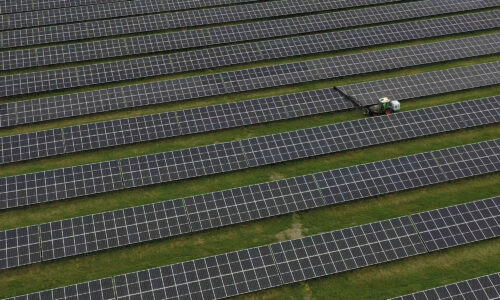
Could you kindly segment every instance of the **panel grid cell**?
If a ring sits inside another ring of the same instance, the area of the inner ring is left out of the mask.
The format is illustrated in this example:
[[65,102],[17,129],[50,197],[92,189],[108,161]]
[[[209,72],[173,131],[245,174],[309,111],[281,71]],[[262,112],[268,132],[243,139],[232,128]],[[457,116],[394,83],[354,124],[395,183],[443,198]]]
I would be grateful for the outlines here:
[[500,272],[478,277],[451,284],[445,285],[427,290],[389,299],[392,300],[425,300],[429,299],[442,300],[465,299],[500,299]]
[[[457,1],[439,0],[437,1],[422,1],[398,4],[382,7],[375,7],[355,10],[347,12],[343,11],[313,16],[308,16],[242,24],[161,34],[96,41],[62,45],[49,46],[42,48],[17,50],[0,52],[0,70],[6,70],[108,58],[175,50],[263,39],[275,38],[282,36],[302,34],[311,32],[345,28],[351,26],[375,24],[380,23],[477,9],[492,6],[484,1]],[[423,28],[436,27],[442,27],[451,33],[457,31],[456,25],[463,24],[468,26],[472,25],[487,28],[491,27],[497,17],[498,11],[490,11],[480,13],[426,20],[403,24],[392,24],[380,26],[375,29],[381,36],[385,32],[401,31],[397,35],[401,38],[410,33],[414,36],[419,35],[423,38],[427,37]],[[355,40],[364,35],[373,35],[372,28],[350,30],[342,32],[318,35],[318,47],[331,47],[334,43],[347,48],[346,42],[351,42],[351,47],[357,46]],[[328,37],[331,43],[323,43],[322,36]],[[302,37],[306,39],[314,39],[314,37]]]
[[[328,125],[231,142],[147,155],[94,164],[0,178],[0,209],[4,209],[110,191],[119,189],[135,187],[225,172],[343,151],[390,142],[500,122],[500,96],[480,99],[427,108],[395,114]],[[380,135],[379,132],[391,132],[391,135]]]
[[458,23],[451,27],[445,27],[441,24],[436,27],[421,27],[409,32],[407,24],[399,24],[390,28],[374,28],[358,29],[353,35],[342,33],[329,33],[305,37],[296,37],[277,40],[235,45],[141,58],[52,70],[12,75],[0,77],[0,90],[12,91],[1,96],[8,96],[103,84],[112,82],[137,79],[226,66],[287,57],[304,55],[372,45],[460,33],[491,28],[500,27],[500,14],[498,10],[491,19],[482,19],[475,22]]
[[175,29],[215,24],[275,17],[354,7],[365,5],[370,5],[394,2],[402,0],[339,0],[335,1],[325,0],[319,0],[312,2],[306,2],[299,0],[280,0],[234,6],[211,8],[207,9],[127,17],[48,26],[20,29],[0,32],[0,48],[10,48],[49,43],[64,42],[76,40],[150,32],[171,29]]
[[[500,48],[500,34],[489,34],[479,36],[411,46],[299,62],[207,75],[113,88],[36,99],[4,104],[0,105],[0,111],[11,112],[16,115],[7,114],[2,120],[0,126],[10,126],[72,116],[89,114],[126,108],[192,99],[261,89],[367,73],[472,57],[497,53]],[[7,89],[6,94],[14,91]],[[17,120],[11,123],[12,119]]]

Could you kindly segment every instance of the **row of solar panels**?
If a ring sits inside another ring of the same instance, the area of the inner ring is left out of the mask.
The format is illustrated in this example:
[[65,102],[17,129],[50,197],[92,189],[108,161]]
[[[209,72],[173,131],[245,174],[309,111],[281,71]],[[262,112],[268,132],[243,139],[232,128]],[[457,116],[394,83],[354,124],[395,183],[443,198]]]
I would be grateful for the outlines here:
[[[0,14],[8,14],[42,10],[62,9],[71,7],[86,6],[96,6],[100,4],[104,4],[120,2],[131,2],[140,3],[144,5],[150,5],[157,2],[157,0],[77,0],[46,0],[42,1],[32,0],[4,0],[0,5]],[[166,7],[173,11],[178,10],[190,9],[225,5],[229,5],[260,1],[269,1],[267,0],[161,0],[163,7]],[[95,9],[93,7],[88,9]]]
[[270,66],[169,80],[165,81],[132,85],[49,97],[10,103],[0,105],[0,112],[3,116],[0,121],[2,127],[94,113],[154,104],[185,100],[261,89],[327,79],[331,79],[354,75],[401,68],[498,53],[500,46],[500,33],[478,36],[376,51]]
[[109,147],[197,133],[288,119],[355,108],[354,104],[336,90],[355,99],[357,103],[365,105],[377,103],[379,98],[388,97],[394,100],[403,100],[493,85],[500,84],[500,61],[488,63],[367,82],[297,93],[189,109],[94,123],[0,137],[0,164]]
[[193,260],[116,276],[94,281],[16,297],[11,299],[61,299],[65,297],[74,297],[80,299],[220,299],[334,274],[409,257],[489,239],[500,237],[500,196],[467,203],[333,231],[300,238]]
[[344,95],[347,95],[352,98],[358,103],[364,105],[372,104],[377,99],[384,97],[389,97],[394,100],[400,100],[411,99],[426,96],[446,93],[468,89],[500,84],[499,71],[500,73],[500,60],[488,63],[474,65],[412,75],[398,77],[347,85],[338,87]]
[[[271,38],[344,28],[355,26],[432,16],[449,13],[454,13],[490,7],[492,5],[481,1],[472,2],[457,0],[436,0],[404,3],[380,7],[373,7],[347,11],[341,11],[317,15],[248,23],[226,26],[175,32],[161,34],[95,41],[73,44],[67,44],[51,46],[40,48],[0,52],[0,70],[4,70],[65,63],[150,53],[232,43]],[[460,17],[456,16],[448,19],[444,19],[441,26],[452,26],[454,22],[467,23],[467,16]],[[389,25],[385,27],[380,27],[381,31],[391,31],[394,26],[398,27],[401,25]],[[350,31],[355,37],[357,33],[364,35],[366,30]],[[490,16],[486,13],[479,16],[486,20]],[[352,37],[339,35],[339,40]],[[469,22],[479,22],[472,16]],[[434,24],[431,20],[420,24]],[[495,11],[489,13],[495,14]]]
[[[11,12],[19,7],[19,0],[15,0],[15,4],[9,6],[8,8],[4,5],[0,4],[0,30],[16,29],[20,28],[51,25],[56,24],[78,22],[90,20],[113,18],[126,16],[148,14],[198,8],[210,7],[215,6],[255,2],[258,0],[210,0],[206,1],[202,0],[174,1],[137,0],[131,1],[102,1],[99,3],[88,5],[70,6],[64,7],[64,1],[56,1],[61,7],[48,10],[31,10],[31,11],[6,14],[2,8],[9,9]],[[43,4],[37,1],[37,5],[42,6]],[[203,14],[206,12],[202,10],[198,13]]]
[[361,199],[494,172],[500,171],[500,139],[384,160],[275,181],[263,183],[134,207],[8,230],[0,232],[0,269],[9,268],[118,247],[256,220]]
[[[404,112],[376,118],[357,120],[264,136],[141,156],[20,175],[0,178],[0,209],[4,209],[106,192],[227,172],[343,151],[352,149],[483,125],[500,122],[500,96],[492,97]],[[378,134],[384,131],[391,134]]]
[[58,8],[63,7],[80,6],[91,5],[97,4],[105,2],[110,2],[129,1],[127,0],[56,0],[42,0],[38,1],[30,0],[5,0],[0,3],[0,14],[4,14],[36,10],[42,10]]
[[[203,14],[196,10],[158,14],[109,19],[57,25],[20,29],[0,32],[0,48],[6,48],[84,39],[156,31],[225,23],[308,13],[361,6],[369,4],[377,4],[400,1],[402,0],[339,0],[335,1],[327,0],[308,1],[294,0],[280,0],[256,3],[245,5],[212,8],[203,10]],[[497,5],[496,0],[481,0],[485,1],[491,1],[493,5]]]
[[[141,58],[74,67],[11,75],[0,77],[0,97],[51,91],[124,81],[214,68],[296,56],[305,55],[397,42],[496,28],[500,27],[500,11],[496,11],[467,16],[461,16],[450,19],[398,24],[380,27],[376,27],[333,33],[327,33],[310,36],[304,36],[246,44],[242,44]],[[457,23],[455,19],[461,19],[463,23]],[[491,38],[498,39],[498,35]]]
[[411,294],[406,295],[390,299],[391,300],[427,300],[431,299],[438,300],[443,300],[464,299],[462,300],[500,299],[500,272],[491,274],[446,285]]

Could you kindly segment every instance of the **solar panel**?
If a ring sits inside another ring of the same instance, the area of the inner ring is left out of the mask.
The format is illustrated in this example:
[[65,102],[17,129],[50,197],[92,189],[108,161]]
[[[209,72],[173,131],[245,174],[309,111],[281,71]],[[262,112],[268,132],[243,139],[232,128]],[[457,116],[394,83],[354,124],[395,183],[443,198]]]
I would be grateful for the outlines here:
[[0,164],[74,152],[82,151],[164,138],[261,123],[353,108],[352,102],[346,100],[333,88],[324,89],[285,95],[183,110],[102,122],[93,123],[11,136],[0,137]]
[[[0,209],[4,209],[122,189],[219,173],[337,152],[373,145],[493,123],[500,121],[500,96],[433,107],[373,118],[346,122],[224,143],[197,147],[86,165],[0,178]],[[390,136],[373,134],[382,131],[392,132]]]
[[123,0],[65,0],[61,0],[55,1],[51,0],[47,1],[35,1],[29,0],[25,1],[21,0],[8,0],[0,2],[0,14],[7,14],[19,12],[50,9],[65,7],[79,6],[92,5],[100,3],[109,2],[114,2],[125,1]]
[[37,225],[31,226],[2,231],[0,231],[0,270],[3,269],[36,263],[41,261],[40,252],[39,230]]
[[[73,6],[65,7],[64,4],[59,8],[54,8],[50,10],[34,10],[12,14],[8,14],[0,15],[0,30],[5,30],[40,26],[44,26],[56,24],[78,22],[100,19],[114,18],[135,15],[149,14],[188,9],[199,8],[223,5],[238,4],[259,1],[257,0],[220,0],[202,1],[198,0],[192,1],[179,1],[181,2],[165,1],[159,2],[148,0],[140,0],[136,1],[99,1],[94,1],[96,4],[82,6]],[[0,13],[3,13],[2,7],[0,4]],[[201,15],[205,11],[200,11]]]
[[158,203],[123,209],[105,213],[92,215],[47,223],[40,225],[42,256],[44,261],[128,245],[156,239],[169,237],[190,232],[189,222],[184,207],[183,200],[173,200]]
[[[485,35],[426,44],[326,58],[229,72],[176,79],[159,82],[140,84],[36,99],[4,104],[0,105],[0,111],[4,111],[5,117],[0,125],[4,127],[53,119],[133,107],[227,94],[333,78],[413,66],[495,53],[500,49],[500,34]],[[3,95],[10,94],[13,90],[7,89]],[[389,64],[387,57],[392,57]]]
[[[8,51],[0,52],[0,70],[6,70],[19,68],[66,63],[89,60],[183,49],[277,37],[332,29],[336,29],[359,25],[366,25],[399,20],[470,10],[484,6],[484,1],[479,2],[439,1],[423,1],[398,4],[381,7],[373,7],[349,11],[342,11],[312,16],[306,16],[210,28],[134,37],[62,45],[50,46],[43,48]],[[420,27],[450,27],[450,32],[454,31],[455,24],[474,24],[491,19],[497,20],[498,11],[489,11],[480,13],[414,22],[406,25],[414,24]],[[341,45],[344,40],[359,36],[370,35],[370,29],[358,29],[344,32],[325,34]],[[390,24],[379,27],[381,32],[392,31],[404,25]],[[410,32],[415,30],[409,26],[402,29]],[[425,33],[418,30],[419,34]]]
[[239,142],[229,142],[225,143],[191,148],[137,157],[133,157],[120,160],[122,180],[124,187],[127,188],[172,181],[232,171],[247,168],[247,164],[243,150]]
[[310,175],[302,176],[282,180],[258,184],[205,194],[183,198],[188,213],[191,226],[193,232],[203,230],[241,223],[259,219],[325,206],[323,198],[315,181],[314,174]]
[[327,205],[337,204],[367,197],[372,197],[385,194],[429,185],[493,172],[500,169],[499,144],[498,140],[444,149],[377,162],[324,172],[314,175]]
[[262,246],[184,262],[153,269],[121,275],[115,277],[116,287],[116,299],[127,299],[137,297],[148,297],[156,299],[184,298],[197,299],[219,299],[238,295],[281,285],[281,279],[268,246]]
[[25,295],[9,298],[12,300],[44,300],[49,299],[53,300],[76,299],[107,300],[111,300],[115,299],[115,293],[113,287],[113,278],[105,278],[88,282],[76,284],[39,292],[27,295]]
[[500,235],[500,197],[477,202],[469,203],[435,210],[423,213],[416,214],[411,216],[412,220],[419,231],[422,239],[428,251],[434,251],[496,237]]
[[[230,189],[151,204],[51,222],[39,225],[43,261],[98,251],[163,238],[286,214],[339,203],[401,191],[462,178],[500,171],[500,140],[492,140],[469,145],[461,146],[338,169]],[[23,232],[19,229],[10,233]]]
[[500,61],[494,62],[474,65],[418,74],[373,81],[342,86],[338,87],[343,93],[353,98],[359,103],[363,105],[368,105],[376,103],[379,98],[388,97],[394,100],[403,100],[450,92],[466,89],[476,88],[491,85],[500,84]]
[[[428,253],[420,237],[420,233],[413,224],[408,215],[390,219],[276,243],[173,264],[120,275],[94,282],[102,283],[96,289],[96,298],[137,299],[163,299],[167,298],[212,299],[221,299],[301,281],[342,272],[422,254]],[[462,206],[490,207],[492,216],[500,219],[500,196],[446,208],[452,210]],[[43,292],[20,296],[12,299],[41,299],[41,293],[52,296],[55,291],[64,291],[65,287]],[[470,223],[481,222],[483,218],[480,214],[470,214]],[[106,291],[110,291],[109,281],[114,282],[115,292],[104,295],[102,285],[107,287]],[[494,282],[482,281],[489,287],[499,284],[496,277]],[[82,296],[87,298],[89,283],[84,283],[86,294]],[[447,229],[447,224],[439,223],[438,229]],[[496,232],[491,238],[500,236],[500,232]],[[76,289],[74,285],[65,288]],[[467,243],[476,241],[471,239]],[[420,213],[426,214],[434,211]]]
[[483,19],[475,23],[464,23],[446,27],[441,24],[436,27],[416,28],[413,32],[408,30],[408,24],[398,24],[398,28],[392,28],[381,33],[380,30],[388,28],[374,28],[360,29],[355,33],[329,33],[305,37],[296,37],[278,40],[258,42],[249,44],[242,44],[163,55],[67,68],[20,74],[0,77],[0,90],[11,90],[5,96],[72,88],[128,80],[200,70],[272,59],[311,54],[393,42],[481,30],[500,26],[500,11],[489,21]]
[[491,274],[446,285],[411,294],[406,295],[390,299],[391,300],[423,300],[430,299],[441,300],[464,299],[496,299],[500,298],[500,272]]
[[0,153],[2,157],[0,161],[18,161],[22,160],[22,157],[42,157],[52,155],[57,155],[65,153],[63,133],[61,129],[52,129],[50,130],[0,138]]
[[0,32],[0,48],[6,48],[76,40],[156,31],[170,29],[175,29],[199,26],[282,16],[322,11],[393,2],[402,0],[339,0],[335,1],[319,0],[312,2],[306,2],[299,0],[280,0],[234,6],[211,8],[202,10],[202,14],[198,10],[136,16],[83,22],[13,30]]
[[333,274],[421,254],[427,252],[408,216],[406,216],[345,229],[272,244],[271,248],[284,284],[288,284]]
[[[472,107],[472,102],[464,102],[447,106],[447,105],[400,113],[388,118],[365,119],[294,131],[259,137],[241,141],[249,167],[259,166],[335,152],[398,140],[402,140],[414,137],[463,128],[470,126],[462,118],[468,114],[464,112]],[[476,103],[485,109],[485,113],[474,122],[478,123],[489,122],[497,118],[495,109],[491,110],[497,100],[487,104]],[[381,130],[387,130],[391,132],[390,136],[377,134]],[[453,109],[460,109],[464,115],[454,113]]]
[[[98,163],[61,169],[29,174],[21,176],[6,178],[1,179],[3,185],[11,187],[8,189],[2,187],[2,200],[6,200],[6,202],[2,201],[2,206],[19,205],[27,205],[53,201],[60,198],[68,198],[114,190],[123,188],[123,185],[118,161],[109,161],[111,162]],[[15,187],[15,191],[11,189]]]

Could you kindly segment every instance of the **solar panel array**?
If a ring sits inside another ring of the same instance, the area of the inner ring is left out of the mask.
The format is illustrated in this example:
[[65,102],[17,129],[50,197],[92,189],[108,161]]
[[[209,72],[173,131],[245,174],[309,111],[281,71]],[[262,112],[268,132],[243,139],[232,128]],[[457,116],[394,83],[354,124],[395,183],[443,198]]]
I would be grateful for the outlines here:
[[287,119],[354,108],[353,103],[342,96],[336,89],[340,89],[346,94],[354,97],[356,101],[366,105],[377,103],[377,99],[388,96],[395,100],[401,100],[491,85],[500,84],[500,61],[475,65],[382,80],[284,95],[196,108],[109,121],[99,122],[3,137],[0,137],[0,164],[108,147],[196,133]]
[[[236,71],[141,84],[70,94],[9,103],[0,105],[0,113],[5,117],[0,120],[0,126],[3,127],[73,116],[147,105],[241,92],[294,84],[311,81],[321,80],[419,65],[490,54],[497,53],[500,48],[500,34],[485,35],[412,46],[340,56]],[[13,90],[6,90],[8,95]]]
[[398,218],[373,223],[306,237],[272,244],[270,246],[274,255],[283,284],[288,284],[351,270],[426,253],[425,249],[418,235],[409,218],[406,216]]
[[[16,29],[21,28],[50,25],[64,23],[69,23],[100,19],[104,19],[135,15],[139,15],[198,8],[208,7],[221,5],[238,4],[259,1],[257,0],[217,0],[203,1],[199,0],[183,1],[163,1],[159,2],[150,0],[136,0],[134,1],[102,1],[96,4],[83,6],[73,6],[41,11],[35,10],[13,14],[6,14],[0,15],[0,30]],[[203,10],[199,12],[203,15]]]
[[465,299],[500,299],[500,272],[491,274],[446,285],[415,293],[393,298],[390,300],[425,300],[429,299],[442,300]]
[[[41,244],[41,253],[37,261],[33,260],[17,264],[2,264],[3,261],[20,261],[18,252],[0,255],[0,269],[77,255],[204,230],[320,207],[371,197],[488,173],[500,171],[500,139],[483,142],[348,167],[280,180],[236,188],[140,206],[62,220],[0,233],[0,236],[10,236],[17,240],[28,230],[36,230],[36,245]],[[28,246],[24,244],[0,247],[5,250]]]
[[[422,214],[435,214],[436,210],[383,222],[353,228],[349,230],[336,231],[336,236],[332,233],[322,234],[295,240],[272,244],[271,248],[278,265],[284,284],[296,282],[367,266],[427,252],[419,236],[421,232],[415,230],[411,219]],[[498,197],[445,208],[450,210],[463,209],[463,207],[484,207],[486,211],[491,213],[492,218],[500,220],[500,197]],[[465,223],[464,233],[473,231],[466,225],[473,227],[482,223],[482,217],[475,214],[470,216]],[[389,238],[399,236],[399,239],[377,245],[377,238],[387,235]],[[446,219],[438,216],[435,221],[440,222],[437,228],[446,231],[446,226],[441,222]],[[500,229],[500,225],[497,223],[478,231],[488,231],[494,228],[496,230]],[[496,235],[490,235],[489,238],[499,237],[500,232],[496,231]],[[397,233],[388,234],[386,230]],[[403,241],[400,235],[406,237]],[[476,242],[471,240],[466,243]]]
[[[498,54],[500,47],[500,33],[491,33],[500,26],[499,0],[317,0],[313,1],[289,0],[0,0],[0,101],[0,128],[129,108],[280,87],[370,73]],[[0,231],[0,271],[60,259],[278,216],[500,171],[500,139],[471,144],[203,194]],[[500,196],[300,238],[134,272],[16,297],[11,299],[221,299],[432,252],[500,236]],[[491,97],[239,140],[0,178],[0,211],[44,203],[246,169],[491,124],[500,123],[500,95]],[[401,100],[499,84],[500,61],[478,65],[277,96],[0,137],[0,165],[8,163],[279,120],[355,108],[358,101],[367,106],[386,96]],[[439,42],[402,47],[395,45],[390,49],[357,53],[276,65],[278,59],[422,39],[440,37]],[[449,297],[500,295],[494,280],[488,281],[488,294],[472,284],[469,290],[449,288]],[[225,72],[211,69],[267,61],[264,67]],[[191,75],[138,80],[201,70],[211,70],[200,76]],[[467,38],[441,37],[488,30]],[[93,86],[89,88],[49,94],[44,93]],[[500,287],[500,276],[494,278]]]
[[[200,299],[220,299],[337,273],[418,255],[428,253],[411,219],[422,214],[435,214],[436,210],[410,216],[405,216],[286,241],[222,254],[116,276],[112,278],[115,294],[108,293],[105,297],[98,281],[82,284],[85,286],[95,286],[93,292],[102,299],[130,299],[134,298],[149,299],[181,298]],[[496,197],[445,208],[451,210],[459,210],[465,207],[482,207],[491,214],[492,218],[500,221],[500,197]],[[21,296],[11,299],[42,299],[42,293],[50,295],[63,289],[75,289],[75,285],[62,288]],[[479,227],[483,219],[481,215],[470,214],[463,231],[473,232],[469,228]],[[446,229],[443,217],[437,217],[438,229]],[[489,227],[481,227],[481,232],[499,228],[499,221]],[[84,294],[90,293],[89,289],[83,289]],[[111,290],[110,286],[105,284],[106,290]],[[497,231],[491,238],[499,236]],[[109,282],[109,278],[101,280]]]
[[[131,37],[64,45],[59,45],[42,48],[17,50],[0,52],[0,70],[31,67],[131,55],[183,49],[206,46],[247,41],[342,28],[360,25],[364,25],[436,15],[477,9],[492,6],[484,1],[437,0],[435,1],[423,1],[337,12],[312,16],[306,16],[226,26],[136,37]],[[462,23],[477,23],[481,20],[495,19],[496,11],[470,15],[447,17],[438,25],[443,27],[452,26],[455,22]],[[416,23],[423,27],[433,26],[439,21],[427,20]],[[382,31],[391,31],[393,27],[400,27],[400,25],[393,24],[380,27]],[[364,35],[364,30],[350,31],[354,34]],[[353,37],[339,35],[339,39],[349,39]]]
[[394,100],[403,100],[456,91],[493,85],[500,84],[500,61],[480,64],[437,71],[373,81],[348,85],[337,87],[346,95],[350,96],[357,102],[363,105],[367,105],[374,104],[374,101],[383,97],[388,97]]
[[[500,118],[500,96],[433,107],[375,118],[358,120],[235,141],[122,159],[15,176],[0,178],[0,209],[16,207],[147,185],[178,180],[260,166],[320,155],[389,142],[499,122]],[[373,134],[381,131],[391,132],[390,135]]]
[[189,220],[182,200],[178,199],[144,206],[130,208],[59,221],[41,224],[40,229],[41,256],[43,261],[50,260],[103,250],[157,239],[170,237],[191,232]]
[[402,0],[339,0],[335,1],[325,0],[319,0],[312,2],[306,2],[299,0],[281,0],[234,6],[227,6],[205,9],[200,16],[200,10],[175,12],[164,14],[157,14],[83,22],[21,29],[0,32],[0,47],[5,48],[42,44],[120,35],[190,27],[256,19],[324,11],[329,10],[392,2]]
[[[54,289],[45,291],[27,296],[29,300],[45,300],[49,299],[53,300],[74,299],[110,300],[115,299],[114,285],[111,277],[97,280]],[[22,299],[26,296],[18,296],[17,299]]]
[[269,41],[235,45],[141,58],[59,69],[11,75],[0,77],[0,91],[4,91],[0,96],[7,96],[57,90],[151,77],[226,66],[280,58],[325,52],[379,44],[426,38],[437,36],[481,30],[500,27],[500,11],[490,15],[492,19],[484,19],[485,15],[477,15],[476,23],[469,17],[464,19],[464,23],[457,23],[447,26],[441,22],[433,20],[433,27],[415,27],[411,32],[407,23],[394,25],[386,31],[380,32],[388,27],[380,28],[374,27],[339,33],[328,33],[304,37],[303,36]]
[[428,251],[435,251],[496,237],[500,235],[500,211],[498,205],[493,203],[478,202],[439,209],[429,212],[412,215],[411,217],[423,240]]
[[10,136],[0,137],[0,164],[74,152],[83,151],[177,136],[274,121],[354,108],[352,102],[345,100],[342,95],[333,88],[319,90],[222,104],[176,111],[102,122],[93,123]]
[[0,14],[7,14],[26,11],[41,10],[51,9],[63,7],[82,6],[88,5],[92,5],[107,2],[114,2],[125,1],[123,0],[58,0],[56,1],[52,0],[44,1],[22,0],[5,0],[0,3]]

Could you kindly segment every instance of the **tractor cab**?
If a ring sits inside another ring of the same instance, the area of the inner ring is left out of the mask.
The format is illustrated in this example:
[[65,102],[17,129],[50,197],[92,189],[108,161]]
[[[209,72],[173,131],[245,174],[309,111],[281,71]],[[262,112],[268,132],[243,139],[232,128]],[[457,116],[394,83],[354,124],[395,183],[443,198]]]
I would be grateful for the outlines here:
[[372,115],[391,114],[400,110],[401,106],[399,101],[393,100],[387,97],[384,97],[379,99],[377,104],[364,107],[364,114],[372,116]]

